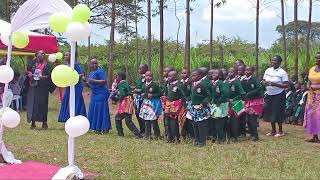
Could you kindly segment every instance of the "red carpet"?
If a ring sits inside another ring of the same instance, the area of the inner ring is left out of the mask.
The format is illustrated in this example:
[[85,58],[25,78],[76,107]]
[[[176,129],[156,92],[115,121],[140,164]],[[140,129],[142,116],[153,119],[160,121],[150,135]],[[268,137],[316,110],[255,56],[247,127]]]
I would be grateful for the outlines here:
[[[60,168],[60,167],[52,165],[42,163],[38,162],[30,161],[29,162],[25,162],[21,164],[11,165],[0,165],[0,180],[47,180],[51,179]],[[91,175],[93,174],[89,174],[85,173],[85,175]]]

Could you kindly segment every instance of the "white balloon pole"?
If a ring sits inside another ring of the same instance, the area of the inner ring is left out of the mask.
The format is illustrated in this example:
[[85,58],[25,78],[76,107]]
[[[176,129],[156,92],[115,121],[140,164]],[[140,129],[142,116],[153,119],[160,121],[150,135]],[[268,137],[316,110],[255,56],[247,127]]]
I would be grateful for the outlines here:
[[[56,180],[67,179],[69,175],[74,175],[80,179],[84,179],[84,176],[80,169],[75,165],[74,156],[75,158],[75,138],[70,136],[68,138],[68,166],[59,170],[52,179]],[[75,115],[75,86],[71,84],[70,89],[69,108],[70,117],[74,117]],[[74,70],[75,60],[76,46],[76,42],[71,42],[71,52],[70,67]]]
[[[1,120],[0,123],[0,150],[2,156],[5,161],[6,162],[10,164],[17,164],[21,163],[21,161],[15,159],[13,154],[9,151],[7,150],[3,140],[4,126]],[[9,94],[8,89],[8,83],[6,83],[2,98],[2,108],[0,111],[0,118],[6,107],[10,106],[11,101],[7,98]],[[12,50],[12,45],[11,36],[10,34],[9,38],[7,56],[7,60],[6,65],[9,66],[10,66]]]

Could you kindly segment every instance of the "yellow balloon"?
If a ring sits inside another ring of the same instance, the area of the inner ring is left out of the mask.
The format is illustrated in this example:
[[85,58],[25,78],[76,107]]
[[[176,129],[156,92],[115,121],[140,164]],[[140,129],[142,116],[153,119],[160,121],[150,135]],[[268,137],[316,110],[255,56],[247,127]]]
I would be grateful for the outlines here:
[[49,24],[51,29],[56,32],[65,32],[69,23],[71,22],[71,18],[65,14],[63,13],[54,13],[54,14],[50,16],[49,20]]
[[12,35],[12,44],[17,48],[25,48],[29,43],[29,36],[24,32],[14,32]]
[[91,11],[89,7],[87,5],[83,4],[79,4],[75,6],[73,10],[73,15],[72,20],[78,22],[84,23],[88,22],[89,19],[91,15]]
[[71,80],[71,85],[76,85],[79,81],[79,75],[77,71],[75,70],[73,70],[73,73],[71,77],[70,76]]
[[73,71],[69,66],[65,65],[57,65],[53,70],[51,74],[51,77],[54,84],[59,87],[66,87],[70,86],[73,82],[71,81],[73,81],[72,77],[74,76],[74,72]]
[[57,52],[59,53],[56,53],[56,57],[59,61],[60,60],[63,58],[63,54],[61,52]]

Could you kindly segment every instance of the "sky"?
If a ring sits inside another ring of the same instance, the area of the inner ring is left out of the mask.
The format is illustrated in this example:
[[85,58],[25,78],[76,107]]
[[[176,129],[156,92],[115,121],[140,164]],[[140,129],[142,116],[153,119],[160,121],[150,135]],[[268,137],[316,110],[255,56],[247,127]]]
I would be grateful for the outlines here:
[[[224,35],[229,38],[239,36],[242,40],[246,40],[253,43],[255,42],[255,6],[256,0],[227,0],[227,3],[219,8],[214,8],[214,37]],[[261,0],[260,23],[260,46],[264,48],[269,48],[280,37],[276,29],[277,25],[281,24],[281,18],[280,20],[281,11],[280,0]],[[203,42],[209,40],[210,36],[210,7],[209,0],[197,0],[190,5],[193,10],[191,13],[191,42],[193,46]],[[168,7],[165,11],[164,18],[165,23],[164,28],[164,33],[165,39],[176,39],[176,34],[178,27],[178,22],[175,16],[174,9],[174,0],[169,0]],[[179,37],[179,42],[184,42],[185,32],[185,0],[175,0],[177,3],[177,14],[181,22]],[[92,42],[94,44],[104,44],[109,38],[109,28],[103,29],[95,26],[93,27]],[[299,5],[298,20],[307,20],[308,16],[308,1],[302,1]],[[285,10],[285,23],[293,21],[293,0],[287,0]],[[159,20],[159,16],[152,18],[152,33],[155,38],[159,39],[159,31],[160,25]],[[140,20],[138,26],[140,36],[147,36],[147,21],[145,18]],[[320,4],[315,3],[313,7],[313,21],[320,21],[320,14],[314,12],[319,12]],[[122,35],[116,34],[116,40],[120,40]],[[153,7],[156,8],[156,3]]]

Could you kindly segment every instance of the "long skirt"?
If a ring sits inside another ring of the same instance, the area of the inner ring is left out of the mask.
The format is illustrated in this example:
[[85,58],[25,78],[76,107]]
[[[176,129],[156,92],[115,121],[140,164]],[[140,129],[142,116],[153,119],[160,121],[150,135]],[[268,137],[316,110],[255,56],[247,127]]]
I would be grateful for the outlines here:
[[200,105],[192,105],[190,101],[187,108],[188,110],[186,117],[191,120],[196,122],[201,121],[203,121],[210,118],[211,114],[211,112],[209,106],[205,107],[201,107]]
[[278,123],[283,123],[283,122],[285,119],[285,110],[286,94],[284,90],[282,93],[275,95],[266,95],[265,99],[265,103],[263,112],[264,116],[263,117],[264,121]]
[[185,122],[186,118],[185,118],[187,111],[184,107],[182,102],[181,100],[177,100],[173,101],[166,100],[164,104],[165,115],[171,118],[172,119],[174,119],[178,120],[179,126],[181,128],[182,128]]
[[96,131],[109,131],[111,128],[110,114],[109,109],[108,102],[108,98],[107,94],[97,94],[99,95],[92,94],[90,103],[89,108],[88,118],[90,122],[90,129]]
[[48,108],[49,89],[48,87],[44,87],[36,86],[37,87],[30,86],[28,91],[27,102],[27,120],[28,122],[35,121],[43,122],[47,122]]
[[[69,104],[70,92],[70,88],[68,88],[65,90],[65,94],[64,94],[61,106],[60,114],[59,115],[58,122],[65,122],[70,118],[69,111]],[[86,117],[87,116],[86,109],[82,93],[83,88],[77,88],[76,86],[75,91],[75,115],[81,115]]]
[[320,90],[314,91],[310,90],[308,93],[307,104],[306,104],[304,120],[304,125],[306,133],[316,135],[316,134],[320,134]]

